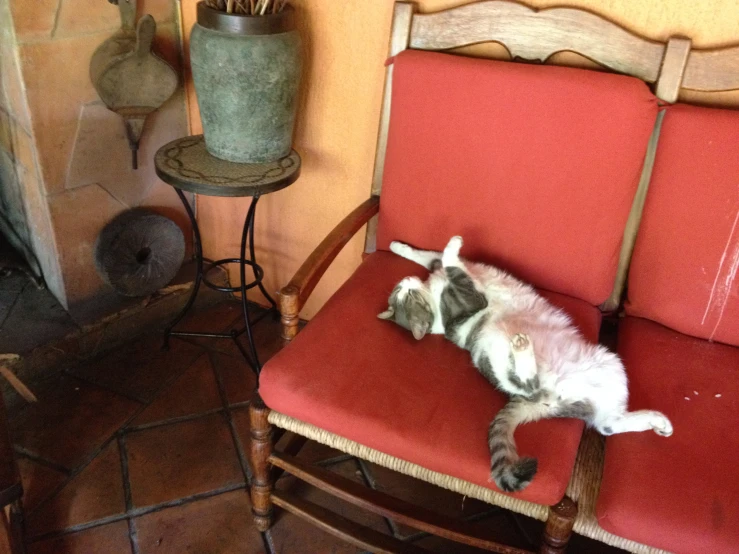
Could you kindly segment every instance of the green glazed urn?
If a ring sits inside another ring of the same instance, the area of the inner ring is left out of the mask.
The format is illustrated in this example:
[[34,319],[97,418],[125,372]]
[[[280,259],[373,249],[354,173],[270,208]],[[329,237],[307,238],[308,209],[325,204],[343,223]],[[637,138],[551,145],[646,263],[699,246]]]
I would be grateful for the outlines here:
[[210,154],[224,160],[242,163],[262,163],[275,161],[288,155],[291,149],[301,69],[300,39],[295,27],[294,10],[289,6],[279,13],[260,16],[229,14],[208,7],[202,1],[197,4],[197,21],[192,30],[190,42],[191,67],[203,128],[206,147]]

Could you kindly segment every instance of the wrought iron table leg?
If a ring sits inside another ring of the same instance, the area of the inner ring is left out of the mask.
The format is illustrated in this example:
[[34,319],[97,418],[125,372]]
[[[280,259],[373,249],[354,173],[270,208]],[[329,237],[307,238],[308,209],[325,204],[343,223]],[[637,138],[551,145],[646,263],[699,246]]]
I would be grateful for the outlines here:
[[203,257],[200,233],[193,209],[182,191],[176,188],[175,190],[183,204],[188,215],[193,229],[194,241],[193,245],[196,262],[196,275],[191,294],[186,304],[176,317],[165,330],[164,341],[164,347],[166,350],[169,346],[169,340],[174,327],[183,319],[194,303],[198,293],[203,277]]
[[[252,263],[256,266],[258,266],[256,261],[255,250],[254,232],[255,222],[255,210],[250,223],[249,235],[250,234],[249,240],[250,258]],[[273,309],[277,310],[277,305],[275,301],[266,290],[261,279],[258,280],[258,286],[263,295],[271,305]],[[244,253],[242,250],[242,260]]]
[[[240,267],[241,295],[241,299],[245,322],[245,328],[251,353],[251,358],[252,366],[258,377],[261,370],[261,365],[259,361],[252,331],[247,298],[246,267],[246,248],[247,238],[250,237],[250,254],[252,257],[251,262],[254,268],[255,278],[259,283],[260,290],[262,289],[260,269],[253,258],[254,247],[253,242],[253,232],[255,211],[259,196],[255,195],[252,200],[246,216],[242,233],[239,269]],[[234,340],[244,354],[244,351],[236,336],[234,336]]]

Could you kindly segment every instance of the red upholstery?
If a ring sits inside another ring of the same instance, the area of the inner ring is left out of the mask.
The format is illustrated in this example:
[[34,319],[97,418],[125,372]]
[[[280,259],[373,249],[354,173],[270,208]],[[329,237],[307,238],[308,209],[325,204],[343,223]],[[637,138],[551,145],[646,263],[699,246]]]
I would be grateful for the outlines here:
[[387,250],[390,240],[401,240],[418,247],[441,250],[452,235],[464,236],[466,257],[495,264],[540,287],[577,297],[597,306],[608,297],[613,286],[624,227],[638,183],[648,141],[657,113],[656,101],[643,82],[635,78],[578,69],[490,61],[430,52],[404,51],[394,61],[392,105],[378,234],[378,248]]
[[672,437],[662,438],[650,432],[615,435],[607,438],[604,474],[597,505],[598,521],[603,528],[620,536],[678,553],[736,553],[739,546],[739,483],[736,474],[739,446],[736,425],[739,420],[739,348],[716,344],[686,336],[644,319],[628,317],[622,321],[619,336],[619,352],[625,363],[630,378],[631,409],[656,409],[664,412],[671,420],[675,430]]
[[635,247],[629,278],[627,312],[631,314],[653,320],[690,335],[739,345],[739,159],[736,148],[739,144],[739,112],[682,105],[669,107],[663,123],[653,174]]
[[[484,380],[471,365],[470,354],[437,335],[416,342],[409,332],[392,323],[377,319],[376,315],[386,308],[389,294],[402,277],[427,273],[421,267],[387,252],[378,252],[369,256],[292,343],[267,363],[260,378],[260,393],[267,405],[273,409],[383,452],[430,469],[494,489],[494,483],[489,482],[490,462],[487,441],[488,425],[505,402],[505,397]],[[523,426],[515,435],[521,454],[539,457],[539,472],[530,486],[517,496],[543,504],[554,504],[562,498],[571,474],[583,424],[576,420],[549,420]],[[584,302],[558,294],[546,293],[550,300],[570,313],[590,340],[596,341],[600,322],[600,312]]]

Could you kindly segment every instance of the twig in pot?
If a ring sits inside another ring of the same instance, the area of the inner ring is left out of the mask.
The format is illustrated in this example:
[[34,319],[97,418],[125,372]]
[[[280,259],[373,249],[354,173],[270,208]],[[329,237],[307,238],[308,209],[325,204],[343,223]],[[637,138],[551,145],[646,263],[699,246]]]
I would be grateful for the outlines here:
[[282,12],[287,6],[288,0],[205,0],[206,6],[213,9],[231,14],[258,16],[263,16]]

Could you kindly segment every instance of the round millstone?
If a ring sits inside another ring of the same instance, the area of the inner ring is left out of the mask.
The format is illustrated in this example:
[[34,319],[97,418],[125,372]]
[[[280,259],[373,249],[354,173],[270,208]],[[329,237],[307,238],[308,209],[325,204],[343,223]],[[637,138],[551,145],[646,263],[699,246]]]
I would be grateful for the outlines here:
[[98,237],[95,247],[95,258],[96,268],[101,277],[120,294],[131,297],[146,296],[155,292],[170,283],[179,270],[185,255],[185,243],[182,231],[173,221],[161,215],[142,209],[134,209],[122,213],[106,225]]

